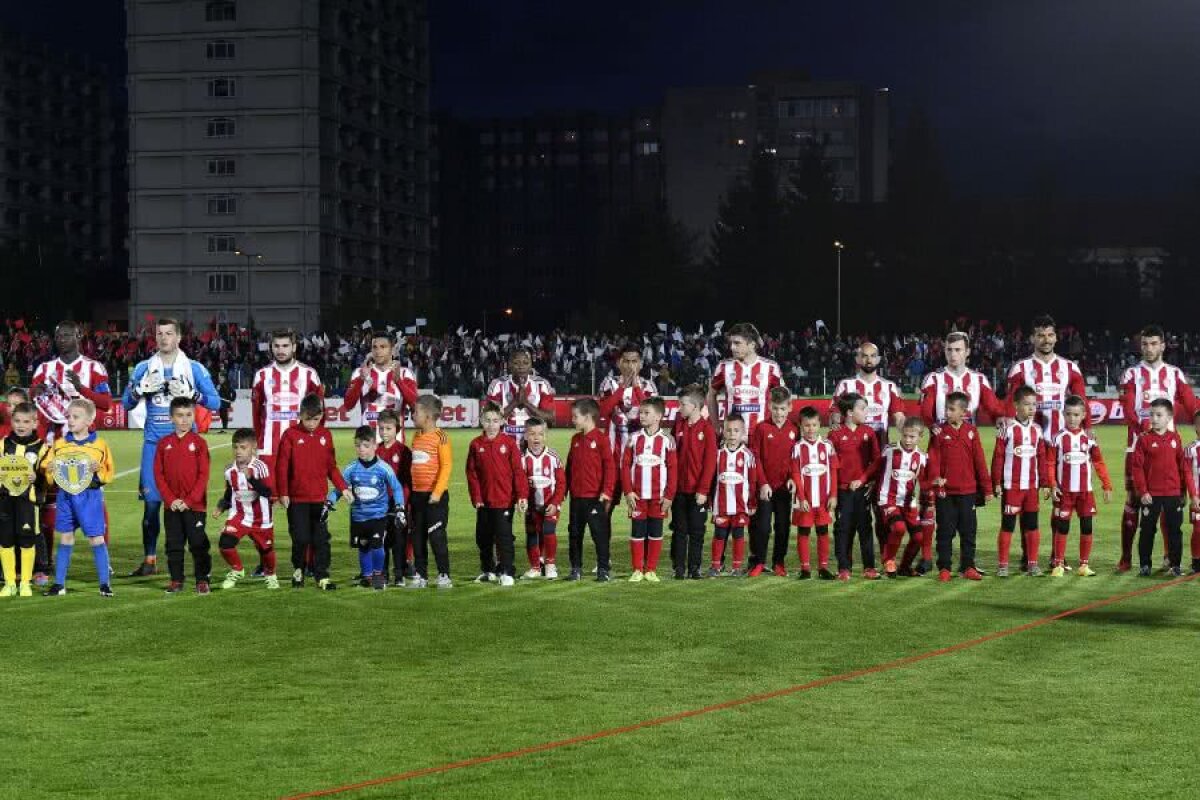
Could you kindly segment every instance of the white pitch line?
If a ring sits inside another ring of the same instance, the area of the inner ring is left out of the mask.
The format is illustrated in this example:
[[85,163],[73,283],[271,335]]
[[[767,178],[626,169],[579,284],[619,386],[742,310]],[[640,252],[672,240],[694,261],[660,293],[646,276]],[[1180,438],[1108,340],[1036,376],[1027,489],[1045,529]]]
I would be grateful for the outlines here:
[[[131,475],[139,473],[141,468],[139,463],[139,467],[133,468],[119,472],[114,476],[114,480]],[[231,446],[232,442],[224,442],[212,446],[209,448],[210,452],[213,450]]]

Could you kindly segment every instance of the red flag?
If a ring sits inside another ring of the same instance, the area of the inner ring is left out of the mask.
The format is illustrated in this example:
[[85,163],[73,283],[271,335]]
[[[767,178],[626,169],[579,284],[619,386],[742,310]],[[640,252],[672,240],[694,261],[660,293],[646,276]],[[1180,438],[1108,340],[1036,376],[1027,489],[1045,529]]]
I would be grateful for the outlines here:
[[153,313],[146,313],[145,318],[147,322],[153,322],[155,318]]
[[19,319],[14,322],[13,326],[19,330],[24,328],[25,322],[23,319]]

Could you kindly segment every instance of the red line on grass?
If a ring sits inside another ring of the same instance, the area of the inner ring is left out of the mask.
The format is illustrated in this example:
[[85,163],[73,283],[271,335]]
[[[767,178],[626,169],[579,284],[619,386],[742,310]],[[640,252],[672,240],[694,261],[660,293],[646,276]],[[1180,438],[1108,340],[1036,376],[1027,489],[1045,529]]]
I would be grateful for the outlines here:
[[1112,596],[1024,624],[945,647],[765,693],[756,694],[703,707],[662,716],[624,726],[608,729],[504,752],[447,763],[345,785],[285,796],[280,800],[301,800],[330,796],[496,762],[515,759],[537,753],[595,741],[733,708],[796,694],[834,684],[905,667],[923,661],[955,653],[1090,611],[1188,582],[1200,576],[1195,574],[1133,591]]

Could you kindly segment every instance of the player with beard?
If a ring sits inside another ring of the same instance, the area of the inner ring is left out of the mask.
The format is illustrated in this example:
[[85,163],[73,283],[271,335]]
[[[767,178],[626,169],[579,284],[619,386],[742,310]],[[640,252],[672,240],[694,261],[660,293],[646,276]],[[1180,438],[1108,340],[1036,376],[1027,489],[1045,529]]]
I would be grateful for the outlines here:
[[362,424],[377,428],[379,413],[386,409],[393,409],[398,413],[400,421],[399,439],[403,442],[405,408],[414,409],[418,396],[417,380],[414,373],[394,358],[393,342],[387,333],[378,331],[372,334],[370,354],[364,363],[355,373],[344,396],[341,413],[346,414],[357,405],[361,408]]

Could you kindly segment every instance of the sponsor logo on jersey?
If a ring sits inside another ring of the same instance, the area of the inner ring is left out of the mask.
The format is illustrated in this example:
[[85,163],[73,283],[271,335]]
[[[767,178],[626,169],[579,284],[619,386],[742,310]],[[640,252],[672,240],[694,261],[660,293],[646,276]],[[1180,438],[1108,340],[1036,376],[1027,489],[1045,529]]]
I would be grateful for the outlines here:
[[1013,448],[1013,453],[1017,456],[1023,458],[1031,458],[1037,454],[1037,448],[1031,445],[1022,444]]
[[413,465],[422,465],[428,463],[431,459],[431,455],[427,452],[423,450],[414,450],[412,454],[412,461]]
[[1064,453],[1063,458],[1064,462],[1070,465],[1080,465],[1086,463],[1089,459],[1087,452],[1075,451]]
[[271,401],[275,404],[286,406],[299,405],[301,398],[298,394],[291,392],[277,392],[273,397]]
[[807,464],[802,467],[800,471],[802,475],[810,477],[815,477],[823,475],[828,472],[828,467],[824,464]]
[[248,490],[241,490],[236,493],[236,500],[240,503],[251,503],[256,502],[259,498],[257,491],[250,489]]
[[380,497],[381,493],[379,489],[373,486],[362,485],[354,487],[354,492],[356,499],[366,502],[374,500]]
[[895,479],[900,482],[906,482],[912,480],[915,476],[916,473],[911,470],[905,469],[895,469],[892,474]]
[[536,489],[542,489],[549,488],[553,483],[553,478],[541,475],[534,475],[530,477],[530,485]]
[[723,484],[730,485],[737,485],[744,482],[744,478],[742,474],[738,472],[730,470],[721,473],[718,477],[718,481]]
[[660,466],[664,463],[664,459],[660,456],[653,453],[643,453],[635,457],[634,461],[638,466],[651,468]]

